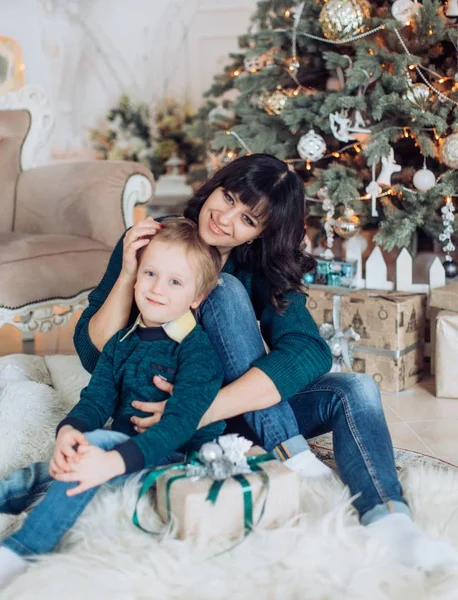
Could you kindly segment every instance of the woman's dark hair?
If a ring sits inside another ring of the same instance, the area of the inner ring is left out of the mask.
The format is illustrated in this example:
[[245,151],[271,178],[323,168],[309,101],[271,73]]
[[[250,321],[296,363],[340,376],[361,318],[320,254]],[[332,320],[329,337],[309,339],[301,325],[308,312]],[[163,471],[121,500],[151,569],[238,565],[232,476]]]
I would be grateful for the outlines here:
[[302,276],[315,267],[315,260],[304,251],[305,220],[304,183],[295,172],[290,171],[286,163],[271,155],[259,153],[240,157],[217,171],[207,182],[203,184],[189,201],[183,215],[197,222],[203,204],[214,190],[220,187],[237,195],[240,201],[251,209],[256,217],[265,219],[266,224],[262,235],[251,244],[244,244],[233,249],[231,255],[237,265],[265,275],[270,285],[270,300],[278,312],[287,305],[284,296],[287,292],[303,290]]

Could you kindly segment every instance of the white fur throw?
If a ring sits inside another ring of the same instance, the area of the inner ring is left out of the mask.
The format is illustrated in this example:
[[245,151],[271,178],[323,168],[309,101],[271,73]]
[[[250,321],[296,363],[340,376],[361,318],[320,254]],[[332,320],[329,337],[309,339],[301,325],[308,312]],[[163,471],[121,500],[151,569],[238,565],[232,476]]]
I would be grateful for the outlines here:
[[[0,595],[1,600],[98,600],[108,598],[112,600],[180,599],[193,600],[247,599],[276,600],[456,600],[458,596],[458,570],[428,575],[396,564],[382,545],[370,536],[368,530],[360,526],[350,505],[348,492],[335,476],[327,480],[302,481],[302,516],[295,522],[276,530],[254,532],[235,548],[218,556],[229,544],[224,540],[210,545],[196,541],[179,541],[173,538],[173,531],[162,524],[147,504],[142,508],[142,522],[157,534],[146,534],[132,526],[131,519],[137,493],[135,477],[122,489],[103,488],[63,542],[58,553],[42,558]],[[55,425],[75,402],[88,377],[75,357],[58,356],[45,358],[17,355],[0,358],[0,471],[2,475],[30,461],[48,458],[53,442]],[[403,486],[417,521],[425,530],[458,546],[458,470],[424,466],[409,466],[401,472]],[[5,534],[19,521],[0,515],[0,536]]]

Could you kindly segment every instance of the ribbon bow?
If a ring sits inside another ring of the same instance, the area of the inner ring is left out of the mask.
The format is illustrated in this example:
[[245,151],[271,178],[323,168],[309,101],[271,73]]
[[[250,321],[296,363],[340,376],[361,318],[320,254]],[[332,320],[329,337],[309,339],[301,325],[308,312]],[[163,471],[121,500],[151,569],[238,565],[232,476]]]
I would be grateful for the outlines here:
[[324,338],[330,347],[333,358],[333,364],[331,372],[340,372],[343,365],[348,369],[352,371],[353,355],[350,340],[359,341],[360,335],[351,327],[343,331],[340,324],[341,296],[335,295],[333,298],[333,324],[327,323],[323,323],[319,328],[320,335]]

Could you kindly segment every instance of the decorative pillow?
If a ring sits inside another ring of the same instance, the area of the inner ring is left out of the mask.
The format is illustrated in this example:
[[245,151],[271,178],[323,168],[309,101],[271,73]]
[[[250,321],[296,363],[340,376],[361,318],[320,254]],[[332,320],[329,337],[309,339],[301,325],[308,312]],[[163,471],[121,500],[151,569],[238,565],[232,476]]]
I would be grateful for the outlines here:
[[32,381],[47,385],[52,385],[51,377],[43,357],[23,354],[11,354],[0,358],[0,386],[7,382],[20,381]]
[[18,468],[22,468],[33,462],[48,461],[51,455],[55,438],[55,429],[57,425],[67,412],[59,394],[47,385],[30,381],[17,381],[7,382],[3,381],[0,387],[0,478],[4,478],[8,474]]

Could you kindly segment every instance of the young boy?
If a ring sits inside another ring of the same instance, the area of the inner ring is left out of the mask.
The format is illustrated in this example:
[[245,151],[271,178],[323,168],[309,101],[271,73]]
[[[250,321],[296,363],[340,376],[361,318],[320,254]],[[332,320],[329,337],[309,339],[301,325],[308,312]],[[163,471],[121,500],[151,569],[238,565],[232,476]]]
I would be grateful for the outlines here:
[[[45,495],[29,514],[20,530],[6,538],[0,548],[0,589],[26,568],[26,558],[52,551],[65,533],[69,530],[95,494],[99,486],[108,481],[122,482],[127,474],[178,460],[177,451],[192,451],[223,433],[224,422],[215,423],[197,431],[200,420],[214,399],[222,384],[223,375],[219,360],[205,333],[195,320],[192,312],[215,287],[221,266],[221,258],[217,249],[207,246],[199,237],[196,224],[187,219],[171,218],[163,221],[163,227],[140,253],[134,296],[140,313],[134,325],[117,333],[105,345],[89,384],[81,393],[80,400],[58,427],[54,453],[49,465],[38,463],[17,471],[0,483],[0,512],[18,514],[27,508],[46,490]],[[174,383],[173,395],[169,397],[161,421],[144,433],[136,434],[131,417],[145,415],[131,407],[132,400],[159,402],[168,397],[152,383],[156,374]],[[111,431],[102,429],[111,416],[113,420]]]

